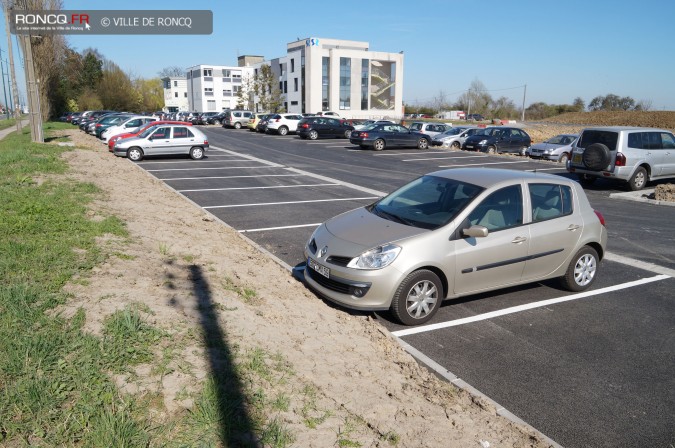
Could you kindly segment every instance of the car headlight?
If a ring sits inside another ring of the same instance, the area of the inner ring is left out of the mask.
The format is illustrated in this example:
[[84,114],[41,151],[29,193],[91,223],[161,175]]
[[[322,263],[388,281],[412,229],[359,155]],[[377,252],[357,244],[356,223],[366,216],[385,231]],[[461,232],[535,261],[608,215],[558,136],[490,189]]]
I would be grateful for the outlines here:
[[484,139],[485,140],[482,140],[478,143],[481,145],[487,144],[488,140]]
[[367,251],[350,261],[347,267],[357,269],[381,269],[391,264],[396,258],[401,251],[401,247],[391,244],[386,244]]

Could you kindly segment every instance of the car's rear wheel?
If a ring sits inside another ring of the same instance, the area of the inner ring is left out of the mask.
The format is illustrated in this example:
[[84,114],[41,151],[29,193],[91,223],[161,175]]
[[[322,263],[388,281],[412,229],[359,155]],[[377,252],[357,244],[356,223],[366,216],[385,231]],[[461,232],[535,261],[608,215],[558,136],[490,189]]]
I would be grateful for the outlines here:
[[425,138],[420,138],[417,143],[417,148],[420,149],[426,149],[429,147],[429,143],[427,139]]
[[380,139],[377,139],[373,144],[373,149],[377,151],[380,151],[384,149],[386,145],[384,140]]
[[391,309],[395,317],[404,325],[418,325],[426,322],[431,319],[438,310],[443,297],[442,283],[436,274],[429,270],[421,269],[410,274],[402,281],[395,293],[391,305]]
[[558,162],[563,163],[561,164],[566,164],[569,159],[569,154],[565,152],[563,152],[560,156],[558,160]]
[[127,154],[127,158],[135,162],[141,161],[143,158],[144,154],[141,148],[137,147],[133,147],[128,149]]
[[522,146],[519,152],[520,156],[525,156],[527,155],[527,151],[528,147],[526,146]]
[[599,258],[597,251],[589,246],[583,246],[575,255],[572,259],[564,276],[560,278],[561,283],[564,288],[576,292],[582,291],[589,288],[595,279],[598,268]]
[[308,134],[308,138],[311,140],[316,140],[318,137],[318,132],[315,130],[310,130]]
[[241,123],[237,122],[234,124],[234,128],[237,129],[241,129],[242,126]]
[[451,147],[452,149],[459,150],[460,148],[460,143],[456,141],[454,142],[452,142]]
[[201,160],[204,156],[204,152],[203,148],[199,147],[192,147],[190,150],[190,157],[195,160]]
[[497,152],[497,150],[496,146],[492,145],[490,145],[489,147],[488,145],[487,152],[489,154],[496,154]]
[[346,130],[344,133],[344,138],[349,139],[351,136],[351,132],[353,131],[349,130]]
[[278,134],[282,136],[284,136],[288,134],[288,128],[285,126],[281,126],[278,130]]
[[648,179],[647,170],[643,167],[638,167],[633,176],[629,179],[628,183],[630,190],[635,191],[640,190],[646,186]]
[[221,121],[217,119],[212,122],[216,125],[221,125]]

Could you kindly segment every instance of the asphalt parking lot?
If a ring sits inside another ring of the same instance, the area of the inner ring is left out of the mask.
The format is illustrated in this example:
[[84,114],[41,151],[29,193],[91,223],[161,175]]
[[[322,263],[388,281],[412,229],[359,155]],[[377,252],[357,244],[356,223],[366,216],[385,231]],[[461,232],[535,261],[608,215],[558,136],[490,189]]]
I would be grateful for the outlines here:
[[[528,285],[446,302],[430,324],[412,329],[396,325],[385,312],[379,316],[380,322],[441,375],[459,384],[466,382],[561,445],[570,447],[671,446],[675,443],[675,310],[672,291],[675,286],[675,208],[611,199],[608,194],[622,190],[620,186],[600,182],[587,192],[592,205],[606,216],[610,238],[607,259],[603,261],[598,280],[589,292],[577,295],[559,289],[554,281]],[[205,128],[212,147],[204,160],[157,158],[137,164],[277,257],[290,268],[300,272],[304,262],[302,248],[317,224],[340,213],[367,204],[417,176],[434,170],[463,166],[490,166],[567,175],[562,165],[513,156],[496,156],[438,149],[367,151],[351,145],[345,140],[304,141],[292,136],[283,137],[213,127]]]

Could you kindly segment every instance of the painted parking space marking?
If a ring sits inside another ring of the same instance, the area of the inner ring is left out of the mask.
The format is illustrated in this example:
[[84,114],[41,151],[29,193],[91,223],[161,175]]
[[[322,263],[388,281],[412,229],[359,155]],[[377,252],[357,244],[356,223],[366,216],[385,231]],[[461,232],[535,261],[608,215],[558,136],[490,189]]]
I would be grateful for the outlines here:
[[484,155],[477,155],[475,156],[450,156],[446,157],[428,158],[406,159],[401,160],[402,162],[419,161],[435,160],[452,159],[484,158],[490,156]]
[[277,202],[261,203],[239,204],[229,205],[207,206],[201,207],[204,209],[234,208],[237,207],[261,206],[280,205],[311,203],[331,202],[344,201],[370,200],[380,198],[376,196],[377,197],[365,197],[343,198],[320,199],[318,200],[292,201]]
[[524,171],[530,172],[549,171],[557,170],[561,170],[565,171],[565,169],[560,167],[558,168],[541,168],[525,170]]
[[161,179],[159,180],[166,181],[191,180],[199,180],[222,179],[245,178],[256,178],[279,177],[299,177],[304,175],[298,174],[271,174],[267,175],[250,175],[228,176],[220,176],[198,177],[190,177],[172,178]]
[[498,165],[503,164],[507,164],[527,163],[530,161],[507,161],[503,162],[490,162],[486,163],[466,164],[446,165],[438,166],[441,168],[464,167],[471,166]]
[[326,183],[322,184],[315,184],[293,185],[262,186],[250,187],[239,187],[217,188],[200,189],[196,189],[176,190],[181,193],[186,192],[192,192],[215,191],[244,190],[271,189],[290,188],[305,187],[328,186],[339,186],[339,184],[331,183]]
[[208,170],[219,170],[242,169],[252,169],[273,168],[277,168],[280,166],[239,166],[235,167],[212,167],[190,168],[184,168],[162,169],[157,169],[145,170],[151,172],[156,172],[177,171],[185,171]]
[[213,161],[205,159],[200,160],[195,162],[191,160],[186,160],[180,161],[148,161],[136,162],[140,165],[147,165],[151,164],[160,165],[183,164],[187,163],[210,164],[215,163],[234,162],[251,161],[247,159],[235,159],[213,160]]
[[445,153],[445,151],[439,150],[435,151],[425,152],[417,152],[393,153],[385,153],[373,154],[376,156],[396,156],[417,155],[436,154],[440,154]]
[[274,227],[262,228],[252,229],[240,230],[237,232],[241,233],[262,232],[262,231],[285,230],[290,229],[310,227],[318,227],[322,223],[311,223],[313,224],[308,224],[294,225]]
[[603,294],[646,284],[671,278],[669,275],[662,274],[656,276],[612,286],[562,297],[535,302],[494,311],[456,320],[421,326],[392,332],[394,336],[400,337],[432,331],[445,328],[457,326],[480,321],[515,313],[565,302]]

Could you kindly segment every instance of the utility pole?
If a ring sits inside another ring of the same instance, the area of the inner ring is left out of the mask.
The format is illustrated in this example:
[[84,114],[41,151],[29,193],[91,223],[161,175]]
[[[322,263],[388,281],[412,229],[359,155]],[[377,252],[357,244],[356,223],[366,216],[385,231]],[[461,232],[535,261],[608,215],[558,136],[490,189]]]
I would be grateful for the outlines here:
[[2,51],[0,48],[0,70],[2,73],[2,78],[3,90],[4,98],[5,110],[7,117],[8,120],[9,118],[9,104],[7,101],[7,92],[5,80],[5,74],[3,62],[2,57]]
[[11,34],[9,20],[10,9],[8,5],[8,0],[4,0],[3,4],[5,19],[5,27],[7,36],[11,78],[11,91],[13,94],[14,99],[13,106],[13,112],[16,122],[17,132],[21,134],[21,120],[18,102],[18,89],[16,83],[16,78],[11,39]]
[[527,86],[525,83],[524,87],[523,100],[522,106],[522,110],[521,121],[525,121],[525,108],[526,92]]
[[29,108],[29,115],[31,131],[31,138],[32,142],[44,143],[44,139],[42,125],[42,120],[40,104],[39,81],[36,79],[32,49],[31,35],[21,35],[20,40],[23,48]]

